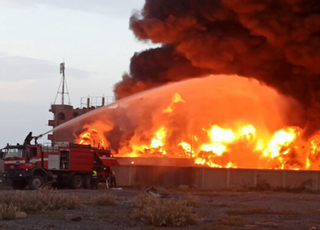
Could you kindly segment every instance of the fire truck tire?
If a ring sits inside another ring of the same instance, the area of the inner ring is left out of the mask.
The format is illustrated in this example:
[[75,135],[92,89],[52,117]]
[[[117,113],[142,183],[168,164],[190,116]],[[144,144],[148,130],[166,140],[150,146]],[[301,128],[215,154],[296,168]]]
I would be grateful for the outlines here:
[[24,187],[26,187],[28,183],[25,181],[12,181],[12,187],[15,189],[22,190],[26,188]]
[[84,188],[89,189],[91,188],[91,176],[89,175],[84,175]]
[[29,185],[30,189],[35,190],[39,189],[39,188],[44,186],[44,180],[41,176],[37,175],[34,175],[29,181]]
[[71,180],[71,187],[74,189],[79,189],[83,188],[83,182],[84,182],[82,177],[81,175],[77,175],[77,174],[73,176]]

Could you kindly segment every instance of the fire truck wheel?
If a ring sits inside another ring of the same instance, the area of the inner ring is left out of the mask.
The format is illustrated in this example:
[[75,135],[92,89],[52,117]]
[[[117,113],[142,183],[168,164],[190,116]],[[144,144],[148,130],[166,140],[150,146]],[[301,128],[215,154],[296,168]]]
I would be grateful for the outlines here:
[[84,178],[84,188],[89,189],[91,188],[91,176],[89,175],[85,175]]
[[29,185],[30,189],[35,190],[36,190],[43,186],[44,184],[44,179],[40,176],[38,175],[34,175],[29,181]]
[[83,179],[81,175],[74,175],[71,180],[71,184],[72,188],[77,189],[79,189],[83,187]]
[[15,190],[16,189],[22,190],[25,189],[26,185],[27,187],[27,182],[25,181],[12,181],[12,186]]

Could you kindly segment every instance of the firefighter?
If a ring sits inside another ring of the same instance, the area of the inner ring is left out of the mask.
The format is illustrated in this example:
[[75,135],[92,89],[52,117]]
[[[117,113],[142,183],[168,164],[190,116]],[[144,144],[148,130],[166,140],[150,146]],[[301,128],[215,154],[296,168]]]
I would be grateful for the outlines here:
[[95,168],[92,168],[92,173],[91,184],[91,188],[94,189],[98,189],[98,177],[97,172]]
[[111,188],[116,188],[117,187],[115,173],[112,169],[111,171]]
[[24,145],[30,145],[31,141],[34,137],[32,136],[32,132],[29,132],[29,133],[26,137],[24,141]]

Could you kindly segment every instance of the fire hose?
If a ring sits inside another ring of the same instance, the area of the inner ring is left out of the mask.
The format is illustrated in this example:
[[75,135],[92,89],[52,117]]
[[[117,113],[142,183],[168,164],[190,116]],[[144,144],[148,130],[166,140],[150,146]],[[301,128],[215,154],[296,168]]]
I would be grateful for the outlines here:
[[34,137],[36,140],[49,133],[52,132],[52,129],[44,133]]

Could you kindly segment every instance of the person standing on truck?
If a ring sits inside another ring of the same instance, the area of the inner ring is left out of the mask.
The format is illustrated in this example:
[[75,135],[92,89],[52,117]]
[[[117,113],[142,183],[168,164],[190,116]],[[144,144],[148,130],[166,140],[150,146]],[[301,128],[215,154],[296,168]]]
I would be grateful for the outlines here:
[[93,169],[92,167],[92,173],[91,184],[91,188],[94,189],[98,189],[98,177],[97,172],[94,167]]
[[111,188],[116,188],[117,187],[115,173],[112,169],[111,171]]
[[26,145],[30,145],[31,144],[31,140],[35,137],[32,136],[32,132],[29,132],[29,133],[26,137],[23,144]]

